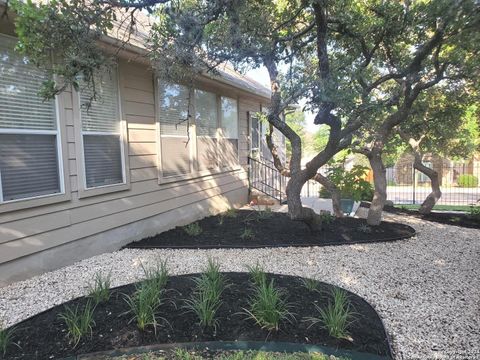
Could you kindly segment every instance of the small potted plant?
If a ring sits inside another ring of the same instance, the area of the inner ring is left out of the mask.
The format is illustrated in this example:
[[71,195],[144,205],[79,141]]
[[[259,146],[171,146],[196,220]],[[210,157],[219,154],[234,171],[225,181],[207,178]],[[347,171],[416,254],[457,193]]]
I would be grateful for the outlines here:
[[[369,168],[359,165],[354,165],[351,170],[347,171],[342,165],[337,165],[330,169],[327,176],[332,183],[338,188],[341,194],[341,209],[346,214],[350,214],[353,209],[354,203],[362,200],[371,201],[373,197],[373,186],[364,178]],[[330,197],[330,194],[323,187],[320,191],[320,197]]]

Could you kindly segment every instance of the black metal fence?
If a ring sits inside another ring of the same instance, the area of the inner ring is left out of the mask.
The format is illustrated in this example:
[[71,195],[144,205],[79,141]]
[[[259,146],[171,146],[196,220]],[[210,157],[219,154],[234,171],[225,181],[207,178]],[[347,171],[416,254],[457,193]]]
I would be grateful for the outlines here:
[[[472,205],[480,203],[480,165],[465,164],[450,166],[441,165],[437,166],[428,163],[427,166],[432,167],[438,172],[442,196],[437,204],[440,205]],[[414,169],[411,165],[388,168],[386,172],[387,178],[387,198],[397,204],[421,204],[431,191],[431,183],[429,178],[418,170]]]
[[[439,166],[434,169],[438,172],[440,180],[442,196],[437,205],[467,205],[480,204],[480,165],[459,165],[455,166]],[[401,167],[387,168],[386,172],[387,178],[387,199],[393,201],[394,204],[421,204],[431,191],[430,179],[410,165]],[[251,187],[280,201],[286,200],[285,192],[288,178],[281,175],[270,160],[249,158],[250,170],[249,178]],[[305,197],[319,197],[321,186],[318,182],[311,180],[304,185],[301,195]],[[323,175],[327,175],[331,167],[323,167],[318,171]],[[368,174],[369,179],[373,176]]]

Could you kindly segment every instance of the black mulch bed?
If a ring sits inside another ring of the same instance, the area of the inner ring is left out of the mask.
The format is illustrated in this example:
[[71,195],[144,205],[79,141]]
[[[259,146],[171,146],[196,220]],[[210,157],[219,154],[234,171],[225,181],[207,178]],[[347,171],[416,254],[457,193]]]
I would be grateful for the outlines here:
[[384,207],[384,211],[396,214],[412,216],[421,219],[434,222],[450,225],[463,227],[470,228],[475,228],[480,229],[480,220],[471,216],[470,214],[466,213],[437,212],[433,212],[424,215],[415,210],[405,209],[389,206]]
[[[305,223],[291,220],[287,214],[275,212],[265,213],[249,210],[238,210],[235,217],[230,217],[218,215],[205,218],[197,222],[203,230],[201,234],[194,236],[188,235],[184,228],[180,227],[128,244],[125,248],[252,248],[290,246],[311,246],[344,245],[360,243],[380,242],[404,239],[415,235],[415,230],[408,225],[390,222],[383,222],[377,227],[368,227],[364,219],[348,217],[335,219],[330,223],[325,225],[321,232],[312,233]],[[246,229],[250,229],[253,237],[242,237]]]
[[[197,323],[197,318],[183,308],[185,299],[189,298],[194,287],[194,274],[170,277],[166,287],[166,299],[158,315],[167,321],[160,322],[156,335],[151,327],[144,332],[138,330],[134,321],[130,322],[131,315],[124,315],[128,310],[123,294],[131,295],[135,289],[134,283],[114,289],[108,302],[97,306],[94,316],[95,324],[92,336],[83,339],[74,350],[69,342],[65,324],[58,316],[64,309],[65,303],[17,324],[13,341],[22,348],[10,347],[6,355],[6,359],[56,359],[74,355],[119,348],[143,346],[158,343],[169,343],[211,341],[233,341],[237,340],[254,341],[276,341],[313,344],[380,355],[391,356],[385,330],[379,316],[368,303],[358,296],[348,292],[348,297],[355,313],[353,321],[348,328],[351,340],[340,340],[330,337],[325,329],[318,324],[309,328],[310,323],[304,320],[307,317],[318,316],[314,304],[324,307],[330,299],[333,285],[319,283],[318,291],[309,291],[302,285],[301,278],[290,276],[268,274],[268,278],[275,278],[275,284],[286,291],[288,301],[292,304],[291,312],[295,313],[296,321],[282,323],[279,331],[270,333],[262,329],[242,313],[242,309],[247,307],[248,298],[252,292],[248,273],[225,273],[229,285],[222,295],[223,302],[217,313],[218,325],[216,332],[212,329],[204,331]],[[78,298],[65,304],[74,307],[78,305],[82,308],[86,304],[87,298]]]

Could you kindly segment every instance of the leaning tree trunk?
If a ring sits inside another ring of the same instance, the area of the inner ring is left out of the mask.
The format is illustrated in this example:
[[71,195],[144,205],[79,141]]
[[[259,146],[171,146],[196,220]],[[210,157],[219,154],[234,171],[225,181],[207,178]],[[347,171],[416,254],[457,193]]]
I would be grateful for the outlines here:
[[418,170],[427,176],[428,176],[431,182],[431,186],[432,190],[426,198],[421,205],[419,209],[419,213],[424,214],[429,214],[442,195],[438,173],[434,170],[424,165],[421,160],[421,155],[417,152],[415,152],[414,168]]
[[331,196],[333,212],[337,218],[345,216],[341,208],[341,194],[339,190],[335,184],[326,177],[318,173],[317,173],[313,179],[319,183],[327,189]]
[[374,149],[368,154],[369,163],[373,171],[374,189],[374,194],[373,199],[370,206],[367,219],[367,223],[372,226],[378,226],[381,222],[383,209],[387,198],[387,194],[386,190],[387,186],[386,174],[386,170],[381,157],[381,151]]
[[316,213],[313,209],[303,206],[301,200],[301,191],[303,186],[308,179],[303,178],[302,173],[298,173],[296,174],[292,174],[287,184],[286,192],[288,201],[288,212],[291,219],[305,222],[309,227],[312,232],[317,232],[322,230],[322,220],[320,215]]
[[442,195],[438,173],[434,170],[424,165],[422,161],[422,153],[420,149],[420,145],[426,135],[421,136],[419,140],[414,140],[416,139],[410,137],[400,129],[396,130],[400,136],[410,147],[413,153],[414,157],[414,168],[418,170],[430,178],[432,191],[426,198],[423,202],[419,209],[419,213],[424,214],[429,214]]

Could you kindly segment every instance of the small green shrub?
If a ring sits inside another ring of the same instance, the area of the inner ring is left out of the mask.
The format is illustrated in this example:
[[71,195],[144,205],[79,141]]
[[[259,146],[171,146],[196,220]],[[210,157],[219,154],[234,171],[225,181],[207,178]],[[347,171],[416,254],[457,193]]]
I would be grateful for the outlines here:
[[[342,198],[347,199],[352,199],[356,201],[370,201],[373,199],[374,191],[373,186],[365,178],[366,173],[367,175],[368,168],[360,165],[354,165],[350,171],[344,169],[342,164],[332,167],[328,172],[327,178],[339,189]],[[331,194],[323,186],[319,193],[319,197],[324,198],[330,198]]]
[[15,332],[15,328],[4,329],[3,327],[4,326],[0,327],[0,353],[1,355],[5,355],[7,351],[8,348],[13,345],[19,347],[15,342],[14,344],[13,339]]
[[124,294],[124,297],[129,309],[125,314],[132,314],[133,316],[129,322],[136,321],[137,327],[144,332],[147,326],[153,326],[155,333],[158,325],[157,316],[159,307],[163,304],[164,290],[158,290],[156,282],[143,281],[140,285],[137,285],[136,290],[132,296]]
[[194,223],[192,223],[183,227],[184,231],[190,236],[197,236],[201,234],[203,230],[202,229],[200,225],[196,222]]
[[362,224],[356,228],[360,232],[365,233],[367,234],[372,232],[372,231],[371,227],[366,224]]
[[59,314],[59,318],[63,320],[67,326],[68,334],[75,347],[76,347],[82,338],[88,334],[92,332],[93,326],[95,326],[95,322],[93,317],[95,308],[92,304],[90,300],[88,300],[82,311],[80,310],[78,304],[74,309],[68,306],[65,306],[65,311]]
[[318,291],[320,285],[318,281],[314,279],[308,278],[301,278],[302,285],[308,290],[311,292],[316,291]]
[[468,212],[470,217],[478,221],[480,221],[480,205],[476,205],[478,206],[471,206]]
[[233,208],[231,208],[224,212],[223,215],[224,217],[231,218],[236,218],[238,214],[238,213],[237,209]]
[[387,180],[387,186],[396,186],[396,182],[393,180]]
[[89,297],[94,301],[95,305],[105,302],[107,302],[110,298],[111,277],[110,274],[104,276],[100,273],[96,273],[94,279],[93,283],[89,287]]
[[323,225],[324,224],[328,225],[331,224],[335,219],[335,217],[329,212],[321,212],[320,217]]
[[258,220],[265,220],[270,218],[273,216],[273,212],[271,208],[267,206],[264,210],[261,210],[257,212]]
[[251,279],[254,285],[259,286],[266,282],[266,274],[264,270],[257,261],[256,266],[248,266],[247,268]]
[[306,319],[310,321],[312,326],[318,323],[322,323],[322,325],[328,332],[330,336],[340,339],[348,338],[347,328],[353,315],[347,294],[344,290],[338,288],[334,288],[331,293],[332,299],[325,308],[321,308],[316,304],[314,304],[319,314],[319,318],[313,317]]
[[250,240],[255,238],[255,235],[252,229],[246,227],[240,236],[241,239],[244,240]]
[[254,294],[249,300],[249,304],[248,309],[243,309],[245,314],[247,314],[249,319],[253,319],[260,327],[269,331],[277,331],[282,321],[294,322],[295,318],[294,314],[290,312],[289,308],[292,307],[286,302],[284,293],[280,288],[275,287],[273,279],[269,283],[263,282],[259,285],[254,285]]
[[166,285],[168,281],[169,274],[166,259],[156,264],[155,266],[146,268],[142,263],[142,267],[144,272],[145,278],[144,282],[149,283],[149,285],[155,288],[160,292],[165,289]]
[[200,326],[204,327],[211,327],[216,328],[218,321],[216,318],[216,314],[222,303],[221,296],[226,286],[224,275],[220,271],[220,267],[218,263],[211,259],[209,259],[207,268],[205,270],[199,277],[194,280],[196,285],[194,292],[190,299],[185,300],[185,308],[196,315],[199,321]]
[[219,221],[219,225],[223,225],[225,218],[236,218],[238,214],[237,215],[237,210],[234,208],[230,208],[225,212],[221,214],[220,215]]
[[457,180],[457,183],[459,187],[468,187],[466,188],[473,187],[477,187],[479,183],[479,181],[477,177],[473,175],[469,174],[462,174],[461,176],[460,174]]

